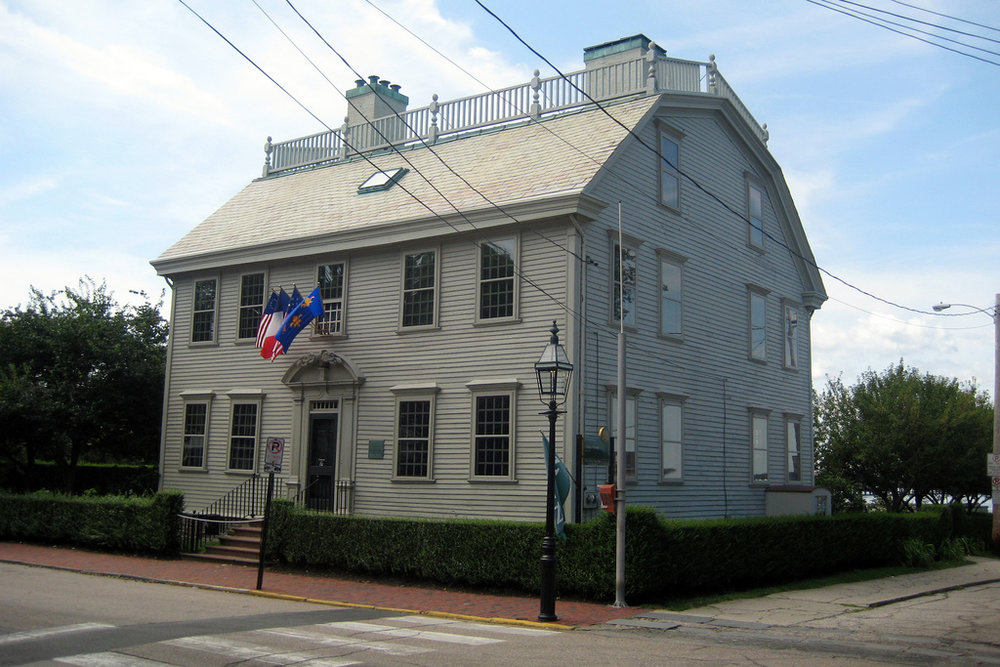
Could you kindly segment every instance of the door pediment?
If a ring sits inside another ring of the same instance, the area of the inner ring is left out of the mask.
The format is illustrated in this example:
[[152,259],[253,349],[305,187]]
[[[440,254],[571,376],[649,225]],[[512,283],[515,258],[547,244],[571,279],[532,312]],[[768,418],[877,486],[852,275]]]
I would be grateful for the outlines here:
[[282,378],[282,383],[291,388],[329,387],[334,385],[345,386],[358,386],[364,383],[364,378],[357,373],[352,364],[340,356],[327,350],[316,353],[310,353],[302,355],[294,360]]

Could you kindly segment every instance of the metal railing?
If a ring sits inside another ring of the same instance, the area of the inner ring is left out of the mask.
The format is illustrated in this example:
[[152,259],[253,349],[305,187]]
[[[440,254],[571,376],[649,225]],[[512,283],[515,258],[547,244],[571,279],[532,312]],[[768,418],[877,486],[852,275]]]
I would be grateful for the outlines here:
[[263,517],[266,501],[267,479],[254,472],[253,475],[218,499],[199,511],[186,512],[179,514],[181,547],[182,553],[199,553],[205,543],[214,539],[227,532],[233,526],[248,524]]
[[717,70],[713,56],[707,63],[662,57],[651,59],[643,58],[575,72],[562,76],[539,78],[538,73],[527,83],[446,102],[438,102],[436,94],[430,105],[394,115],[307,136],[274,143],[268,138],[263,176],[267,176],[341,160],[359,153],[426,141],[431,144],[441,137],[546,115],[630,95],[670,92],[701,94],[722,97],[731,101],[738,113],[763,143],[767,141],[767,127],[760,125]]
[[189,554],[201,553],[204,549],[205,545],[218,539],[229,532],[233,528],[262,522],[263,518],[249,519],[234,519],[212,518],[208,516],[185,514],[179,514],[180,548],[182,553]]
[[292,502],[298,507],[313,510],[329,512],[341,515],[350,515],[353,511],[353,492],[355,485],[354,480],[344,479],[333,480],[322,477],[317,477],[304,487],[292,498]]

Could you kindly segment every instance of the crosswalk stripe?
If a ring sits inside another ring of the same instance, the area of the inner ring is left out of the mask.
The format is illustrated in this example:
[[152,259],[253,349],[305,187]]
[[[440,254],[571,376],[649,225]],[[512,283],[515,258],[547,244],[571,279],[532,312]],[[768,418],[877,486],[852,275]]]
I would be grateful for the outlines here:
[[286,652],[274,648],[211,636],[191,636],[162,642],[162,644],[214,653],[221,653],[233,660],[252,660],[266,664],[283,665],[295,664],[304,667],[343,667],[359,663],[355,660],[323,658],[303,653]]
[[560,634],[560,631],[494,624],[478,623],[474,622],[424,616],[404,616],[395,618],[393,620],[411,624],[433,626],[445,626],[449,628],[459,629],[477,632],[483,632],[524,636],[548,636]]
[[326,646],[350,646],[358,649],[375,651],[391,655],[402,656],[432,652],[434,649],[392,642],[373,641],[350,637],[335,637],[315,631],[295,628],[272,628],[262,632],[312,642]]
[[83,667],[163,667],[164,662],[158,661],[109,651],[56,658],[55,662]]
[[0,645],[32,640],[42,638],[49,638],[57,635],[101,629],[113,628],[113,625],[98,623],[82,623],[71,625],[47,628],[29,631],[24,631],[0,636]]
[[477,636],[472,636],[394,627],[372,623],[344,621],[324,624],[320,627],[396,637],[468,645],[480,645],[500,643],[504,640]]

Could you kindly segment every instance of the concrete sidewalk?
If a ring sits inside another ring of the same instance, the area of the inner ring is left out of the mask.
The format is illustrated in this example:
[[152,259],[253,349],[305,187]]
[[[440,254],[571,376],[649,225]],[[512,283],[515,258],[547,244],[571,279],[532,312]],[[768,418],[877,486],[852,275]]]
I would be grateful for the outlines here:
[[[156,582],[186,585],[347,606],[358,606],[499,622],[536,623],[540,604],[537,597],[498,595],[412,585],[391,585],[372,580],[360,580],[265,570],[261,592],[256,590],[257,568],[184,559],[165,560],[103,553],[70,548],[0,542],[0,561]],[[968,565],[847,584],[773,594],[757,598],[730,601],[676,613],[639,607],[619,608],[599,604],[566,600],[557,600],[558,623],[539,624],[545,627],[577,628],[609,623],[632,625],[646,619],[692,623],[731,623],[752,625],[791,626],[855,609],[877,607],[908,599],[971,586],[1000,581],[1000,559],[972,558]]]

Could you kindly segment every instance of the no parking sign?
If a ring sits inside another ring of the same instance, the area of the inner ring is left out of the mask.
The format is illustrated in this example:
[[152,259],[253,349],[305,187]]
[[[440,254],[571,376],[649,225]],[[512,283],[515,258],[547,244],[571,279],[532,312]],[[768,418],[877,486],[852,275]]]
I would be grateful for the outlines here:
[[284,447],[284,439],[280,438],[270,438],[267,442],[264,463],[264,472],[281,472],[281,468],[282,464]]

